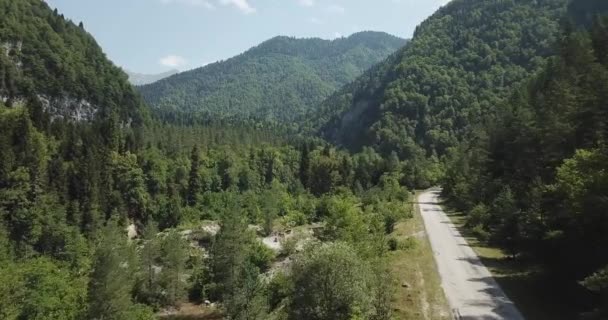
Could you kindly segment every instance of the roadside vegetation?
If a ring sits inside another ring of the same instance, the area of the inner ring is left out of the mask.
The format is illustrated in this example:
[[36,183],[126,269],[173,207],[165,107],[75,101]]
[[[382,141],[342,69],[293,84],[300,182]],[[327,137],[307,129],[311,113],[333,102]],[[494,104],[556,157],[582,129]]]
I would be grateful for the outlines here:
[[[608,10],[605,0],[557,0],[452,1],[420,25],[409,44],[316,107],[339,84],[348,82],[372,62],[368,61],[329,88],[319,83],[307,93],[296,92],[308,71],[285,61],[281,72],[296,76],[267,98],[260,89],[251,91],[259,109],[247,111],[253,101],[235,101],[229,91],[219,90],[212,106],[195,105],[182,93],[191,89],[185,78],[173,97],[152,97],[164,107],[154,116],[122,72],[110,62],[82,23],[75,24],[40,0],[0,0],[0,57],[0,319],[19,320],[137,319],[330,320],[450,319],[450,313],[411,190],[441,184],[455,221],[509,296],[529,319],[608,319],[608,71],[608,20],[599,14]],[[316,55],[326,52],[328,41],[296,41],[279,37],[266,48],[271,51],[286,44]],[[254,68],[236,75],[237,92],[259,83]],[[310,111],[314,111],[294,127],[260,119],[292,119]],[[330,73],[342,68],[331,59],[315,66]],[[388,41],[375,60],[403,41],[381,35]],[[192,114],[198,108],[213,107],[206,113]],[[368,52],[355,45],[354,56]],[[351,46],[352,38],[333,43]],[[374,34],[358,34],[367,43]],[[214,64],[208,67],[223,69],[227,64]],[[299,48],[312,42],[314,49]]]
[[[500,265],[506,267],[511,264],[526,271],[518,279],[529,280],[528,290],[511,290],[515,301],[534,300],[560,311],[567,305],[574,309],[558,313],[556,317],[572,318],[584,313],[586,317],[605,318],[608,311],[605,298],[608,283],[606,275],[608,235],[606,192],[608,188],[606,134],[607,117],[605,99],[607,91],[608,63],[606,56],[608,40],[608,20],[596,16],[590,20],[587,15],[577,16],[578,8],[593,8],[593,2],[572,2],[572,20],[582,24],[566,23],[562,30],[562,35],[556,45],[559,53],[549,60],[544,70],[529,80],[528,84],[515,91],[510,100],[504,104],[500,116],[475,133],[475,138],[452,150],[448,160],[443,192],[450,206],[466,214],[466,227],[478,237],[493,247],[501,248],[508,257]],[[552,297],[550,302],[542,303],[544,297]],[[554,314],[548,307],[541,313]],[[522,302],[522,311],[526,310],[528,303]],[[504,278],[506,292],[511,288]]]
[[484,235],[480,235],[478,230],[472,229],[466,226],[467,216],[461,213],[445,209],[451,220],[459,230],[468,243],[479,257],[481,261],[490,271],[507,296],[513,301],[519,310],[526,319],[549,319],[564,320],[575,319],[589,310],[594,306],[589,301],[590,293],[584,288],[578,284],[568,285],[563,283],[558,276],[553,275],[534,259],[515,259],[498,246],[489,243]]
[[414,200],[417,194],[411,198],[413,213],[411,219],[399,221],[395,226],[393,233],[390,235],[394,242],[396,250],[392,250],[389,255],[389,267],[394,279],[393,283],[395,294],[393,300],[393,307],[395,311],[395,319],[413,319],[434,320],[451,319],[451,312],[441,285],[441,280],[436,265],[432,249],[426,234],[419,207]]

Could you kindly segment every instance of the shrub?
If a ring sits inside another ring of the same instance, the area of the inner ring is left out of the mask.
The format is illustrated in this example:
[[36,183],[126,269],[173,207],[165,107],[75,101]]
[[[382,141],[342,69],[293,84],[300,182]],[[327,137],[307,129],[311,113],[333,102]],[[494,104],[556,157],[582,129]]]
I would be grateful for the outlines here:
[[398,244],[399,246],[398,240],[394,238],[391,238],[388,240],[388,244],[390,251],[396,251],[398,248]]

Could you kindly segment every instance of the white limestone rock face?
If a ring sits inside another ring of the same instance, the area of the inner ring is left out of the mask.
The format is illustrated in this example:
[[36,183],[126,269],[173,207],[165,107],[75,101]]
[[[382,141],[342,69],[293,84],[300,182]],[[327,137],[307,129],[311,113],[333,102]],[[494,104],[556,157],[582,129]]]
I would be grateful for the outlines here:
[[[44,111],[49,113],[52,120],[63,119],[76,122],[83,122],[92,121],[95,117],[99,110],[99,108],[88,101],[84,99],[77,99],[65,96],[63,97],[52,97],[40,94],[36,96],[41,104]],[[10,100],[13,106],[23,105],[26,103],[26,99],[22,97],[10,97],[0,95],[0,102],[6,103]]]
[[[99,109],[99,106],[96,106],[84,99],[79,99],[67,96],[60,96],[54,97],[44,94],[38,94],[37,97],[42,106],[44,111],[48,112],[53,120],[60,119],[64,119],[77,122],[89,121],[93,120]],[[18,58],[23,46],[22,41],[17,41],[11,42],[8,41],[0,43],[0,51],[20,69],[23,65],[19,58]],[[12,105],[20,105],[26,102],[25,97],[10,97],[0,95],[0,102],[5,103],[11,100]]]
[[10,42],[9,41],[2,43],[0,46],[3,50],[5,54],[8,58],[13,50],[19,54],[22,50],[23,45],[22,41]]
[[48,112],[51,115],[52,119],[62,119],[71,120],[77,122],[84,122],[93,120],[99,109],[98,107],[83,99],[77,99],[69,97],[51,97],[44,95],[38,95],[38,98],[42,105],[44,111]]
[[[5,42],[0,44],[0,47],[5,56],[10,58],[12,54],[14,57],[18,57],[19,53],[21,53],[23,45],[24,44],[20,41],[15,41],[17,42]],[[9,59],[10,60],[12,60],[15,65],[19,68],[20,68],[24,65],[23,64],[21,60],[17,58]]]
[[136,224],[130,224],[126,229],[128,239],[131,240],[135,239],[138,235],[137,229],[135,225]]

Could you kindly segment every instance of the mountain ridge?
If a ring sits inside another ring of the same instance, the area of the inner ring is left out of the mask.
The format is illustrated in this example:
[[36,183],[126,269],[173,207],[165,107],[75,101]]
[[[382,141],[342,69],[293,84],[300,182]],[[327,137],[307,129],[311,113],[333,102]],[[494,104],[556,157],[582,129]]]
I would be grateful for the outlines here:
[[169,112],[207,113],[215,117],[223,118],[233,116],[254,117],[272,121],[290,122],[299,114],[314,107],[338,88],[351,81],[375,63],[380,61],[406,43],[406,40],[381,32],[362,32],[343,38],[332,40],[313,38],[300,39],[291,37],[280,36],[269,39],[237,56],[202,67],[178,74],[150,85],[139,88],[144,98],[156,112],[164,113]]
[[[493,2],[455,0],[440,9],[420,25],[408,45],[327,99],[321,106],[319,114],[309,115],[309,128],[320,133],[329,140],[355,151],[369,145],[384,154],[395,152],[403,159],[422,158],[432,155],[440,156],[464,137],[470,128],[468,124],[480,122],[485,113],[491,112],[508,96],[511,86],[518,84],[543,66],[546,58],[553,53],[559,22],[565,12],[567,0]],[[533,15],[536,19],[523,19]]]

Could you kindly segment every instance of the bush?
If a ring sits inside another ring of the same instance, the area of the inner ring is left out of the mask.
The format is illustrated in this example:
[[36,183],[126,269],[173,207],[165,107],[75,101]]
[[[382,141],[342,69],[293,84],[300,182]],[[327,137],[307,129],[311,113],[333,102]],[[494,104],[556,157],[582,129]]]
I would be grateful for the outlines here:
[[277,309],[280,305],[284,303],[291,293],[291,283],[289,278],[282,272],[278,272],[271,280],[268,285],[268,301],[271,309]]
[[258,241],[255,241],[252,246],[251,251],[249,258],[252,264],[259,268],[262,272],[268,270],[271,264],[275,257],[275,253],[267,247],[262,243]]
[[471,231],[475,237],[482,241],[486,241],[489,239],[490,235],[488,231],[484,229],[485,228],[481,225],[477,225],[472,228],[471,227]]
[[409,250],[415,248],[418,244],[417,240],[411,236],[403,241],[399,241],[398,245],[398,249],[401,250]]
[[288,237],[283,241],[282,246],[281,254],[285,256],[289,256],[295,253],[296,253],[297,249],[298,242],[300,241],[300,236],[297,234],[292,235],[294,236]]
[[307,217],[303,212],[294,210],[289,210],[287,215],[284,218],[285,224],[290,227],[293,227],[305,225],[308,221]]
[[369,275],[371,271],[367,264],[363,262],[354,249],[343,243],[333,243],[310,248],[295,259],[292,265],[290,274],[293,287],[289,308],[290,318],[299,319],[338,320],[347,320],[352,319],[362,310],[366,311],[371,310],[370,283]]
[[396,251],[398,248],[398,244],[399,246],[398,240],[394,238],[391,238],[388,240],[388,244],[390,251]]
[[466,226],[468,228],[473,229],[487,225],[487,223],[490,217],[489,211],[487,207],[483,204],[477,204],[474,208],[470,210],[467,221]]

